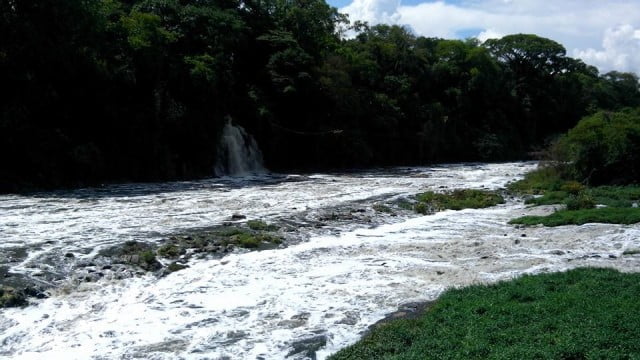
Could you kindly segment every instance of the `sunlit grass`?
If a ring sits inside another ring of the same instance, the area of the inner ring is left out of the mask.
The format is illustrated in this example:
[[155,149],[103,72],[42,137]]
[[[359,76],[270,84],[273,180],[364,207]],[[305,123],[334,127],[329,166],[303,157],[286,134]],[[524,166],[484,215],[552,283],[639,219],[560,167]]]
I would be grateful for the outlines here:
[[637,303],[640,293],[640,274],[626,274],[606,269],[579,269],[566,272],[521,277],[515,280],[491,285],[480,285],[448,291],[439,298],[433,307],[417,319],[401,319],[381,326],[357,343],[333,355],[331,360],[360,359],[538,359],[631,359],[640,358],[640,308]]

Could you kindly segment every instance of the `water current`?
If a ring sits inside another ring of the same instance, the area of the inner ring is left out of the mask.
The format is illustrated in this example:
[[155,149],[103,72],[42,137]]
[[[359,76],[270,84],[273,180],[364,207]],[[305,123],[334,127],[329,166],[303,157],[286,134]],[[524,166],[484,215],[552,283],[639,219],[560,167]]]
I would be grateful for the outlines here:
[[590,224],[579,226],[517,228],[506,223],[513,217],[542,210],[525,208],[520,199],[509,198],[505,204],[482,210],[446,211],[426,216],[379,217],[369,225],[328,224],[308,230],[304,241],[277,249],[234,253],[221,258],[190,259],[189,268],[161,277],[148,273],[120,280],[105,279],[72,287],[64,285],[74,264],[92,259],[101,249],[131,240],[154,243],[178,231],[224,223],[234,214],[275,222],[289,219],[303,212],[311,213],[342,206],[370,207],[373,202],[390,201],[426,190],[462,188],[498,189],[537,166],[531,163],[457,165],[396,169],[344,174],[269,176],[240,179],[216,179],[194,182],[124,185],[62,192],[0,196],[0,262],[7,276],[14,274],[37,280],[47,273],[51,296],[23,308],[0,309],[0,357],[19,359],[129,359],[284,359],[323,358],[356,341],[368,327],[406,302],[434,300],[446,288],[508,279],[520,274],[562,270],[580,266],[606,266],[637,272],[640,256],[622,256],[623,250],[640,245],[640,226]]

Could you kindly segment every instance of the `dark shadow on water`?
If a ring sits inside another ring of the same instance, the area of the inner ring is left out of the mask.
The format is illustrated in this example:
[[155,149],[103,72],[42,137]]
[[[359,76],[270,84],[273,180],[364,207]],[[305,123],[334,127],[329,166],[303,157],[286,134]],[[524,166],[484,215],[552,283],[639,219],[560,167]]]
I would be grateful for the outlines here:
[[111,184],[98,187],[91,187],[68,190],[46,191],[35,192],[17,195],[36,198],[84,199],[88,200],[112,197],[117,198],[136,197],[167,193],[208,190],[223,191],[232,189],[271,186],[289,182],[297,182],[316,181],[324,176],[339,177],[343,176],[364,178],[373,176],[382,178],[386,177],[409,176],[433,172],[444,171],[453,167],[462,167],[472,169],[480,169],[489,164],[485,163],[455,163],[453,164],[441,164],[410,167],[384,167],[365,169],[354,169],[316,173],[284,174],[272,173],[240,177],[218,177],[206,179],[189,181],[134,183]]
[[246,188],[269,185],[276,185],[281,183],[306,181],[308,178],[304,176],[296,176],[280,174],[268,174],[264,175],[260,175],[241,177],[221,177],[189,181],[157,182],[112,184],[96,187],[91,187],[67,190],[46,191],[42,191],[18,195],[27,197],[40,198],[55,198],[84,199],[88,200],[106,198],[113,198],[136,197],[167,193],[195,191],[210,190],[218,190]]

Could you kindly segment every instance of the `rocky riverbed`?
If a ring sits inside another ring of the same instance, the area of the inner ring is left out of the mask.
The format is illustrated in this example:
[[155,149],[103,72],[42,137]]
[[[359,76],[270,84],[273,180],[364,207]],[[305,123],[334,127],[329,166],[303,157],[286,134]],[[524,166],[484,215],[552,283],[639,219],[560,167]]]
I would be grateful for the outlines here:
[[445,288],[506,279],[525,273],[562,270],[580,266],[610,266],[626,271],[637,271],[640,257],[629,249],[639,248],[639,226],[589,224],[580,226],[520,228],[507,224],[508,220],[526,213],[551,211],[547,208],[526,208],[519,199],[507,198],[506,203],[489,209],[449,211],[419,217],[405,209],[410,195],[421,191],[462,188],[497,189],[536,166],[530,163],[484,165],[480,164],[389,170],[368,173],[278,177],[174,184],[136,185],[22,197],[7,196],[0,198],[0,230],[3,237],[1,265],[9,278],[40,282],[47,287],[47,298],[30,297],[31,306],[0,309],[0,356],[19,358],[66,356],[81,358],[205,358],[222,359],[321,358],[357,340],[370,326],[394,311],[411,312],[403,303],[433,301]]

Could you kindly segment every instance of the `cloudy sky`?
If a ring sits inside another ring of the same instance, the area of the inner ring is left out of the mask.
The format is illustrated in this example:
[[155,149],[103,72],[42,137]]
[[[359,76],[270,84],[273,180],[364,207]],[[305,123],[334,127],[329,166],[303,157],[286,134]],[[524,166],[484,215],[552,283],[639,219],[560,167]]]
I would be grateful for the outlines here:
[[603,72],[611,70],[632,71],[640,74],[640,0],[438,0],[328,0],[329,4],[348,14],[351,20],[364,20],[370,23],[390,23],[410,26],[416,34],[431,37],[456,38],[477,37],[482,40],[514,33],[532,33],[558,41],[564,45],[569,56],[580,58],[587,63],[596,66]]

